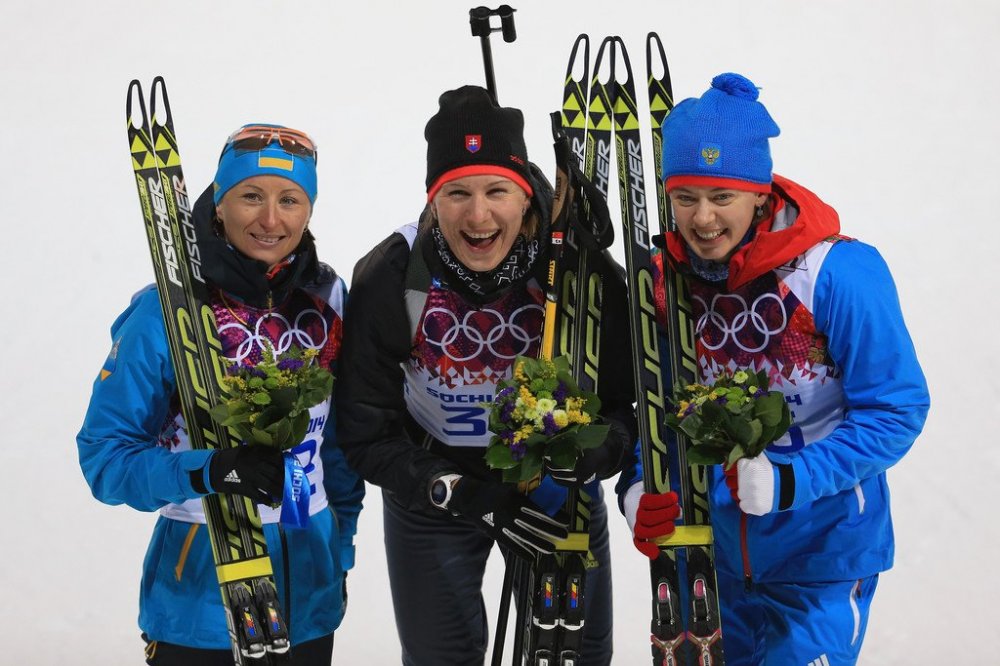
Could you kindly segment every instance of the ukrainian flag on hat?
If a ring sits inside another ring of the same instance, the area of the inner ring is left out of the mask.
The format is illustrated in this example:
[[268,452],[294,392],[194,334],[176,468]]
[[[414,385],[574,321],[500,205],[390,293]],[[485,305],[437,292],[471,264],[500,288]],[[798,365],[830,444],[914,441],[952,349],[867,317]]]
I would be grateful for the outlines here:
[[[316,164],[313,158],[292,154],[285,151],[278,142],[274,141],[263,149],[258,151],[235,151],[231,144],[225,147],[220,159],[213,183],[215,204],[218,204],[227,191],[245,179],[261,175],[275,175],[289,179],[301,187],[309,198],[310,202],[314,204],[317,194],[317,185]],[[279,128],[285,127],[280,125],[267,125]]]

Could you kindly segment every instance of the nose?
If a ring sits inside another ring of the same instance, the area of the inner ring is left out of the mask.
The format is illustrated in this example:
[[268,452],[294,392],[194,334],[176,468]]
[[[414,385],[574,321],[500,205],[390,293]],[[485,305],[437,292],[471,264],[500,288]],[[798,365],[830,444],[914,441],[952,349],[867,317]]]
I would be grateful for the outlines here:
[[699,201],[696,205],[692,219],[696,225],[706,225],[712,223],[714,216],[714,211],[712,205],[705,201]]
[[479,194],[475,194],[470,198],[467,216],[468,220],[473,223],[479,223],[487,221],[491,214],[490,206],[486,196]]
[[278,203],[274,202],[264,206],[258,221],[259,225],[265,230],[270,230],[276,228],[279,223],[279,212]]

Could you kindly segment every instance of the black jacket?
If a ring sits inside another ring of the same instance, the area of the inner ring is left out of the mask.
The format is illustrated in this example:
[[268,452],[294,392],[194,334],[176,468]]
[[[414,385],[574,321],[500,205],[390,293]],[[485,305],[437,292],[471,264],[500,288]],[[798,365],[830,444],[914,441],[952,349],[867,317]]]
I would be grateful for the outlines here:
[[[365,480],[389,491],[397,502],[410,510],[429,510],[428,485],[435,475],[450,471],[486,478],[493,474],[486,468],[481,448],[449,447],[431,438],[409,415],[404,398],[404,373],[401,365],[409,360],[412,342],[404,299],[404,283],[411,247],[400,233],[393,233],[356,264],[347,306],[340,369],[336,385],[338,440],[350,463]],[[621,269],[606,253],[603,266],[604,283],[599,392],[602,402],[601,414],[623,421],[634,435],[636,429],[633,408],[634,397],[625,285]]]

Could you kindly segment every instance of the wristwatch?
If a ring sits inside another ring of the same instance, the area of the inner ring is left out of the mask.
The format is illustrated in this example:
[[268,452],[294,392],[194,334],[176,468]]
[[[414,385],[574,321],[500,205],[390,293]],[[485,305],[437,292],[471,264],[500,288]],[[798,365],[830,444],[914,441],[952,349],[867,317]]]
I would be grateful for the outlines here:
[[439,509],[446,510],[451,499],[453,487],[458,480],[463,476],[459,474],[449,473],[436,477],[431,483],[429,493],[431,503]]

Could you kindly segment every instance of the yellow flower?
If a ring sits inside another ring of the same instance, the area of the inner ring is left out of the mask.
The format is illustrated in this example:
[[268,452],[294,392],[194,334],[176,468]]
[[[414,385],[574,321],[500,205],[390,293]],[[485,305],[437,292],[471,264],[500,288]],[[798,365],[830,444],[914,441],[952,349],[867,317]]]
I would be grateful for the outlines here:
[[526,410],[533,410],[536,406],[537,400],[525,386],[521,386],[518,393],[519,397],[518,399]]
[[526,425],[514,432],[514,443],[517,443],[528,438],[533,432],[533,429],[531,425]]
[[524,372],[524,365],[523,361],[516,364],[514,370],[514,377],[516,381],[522,384],[528,383],[528,379]]
[[569,416],[565,410],[557,409],[552,412],[554,421],[557,427],[562,428],[566,427],[569,423]]

